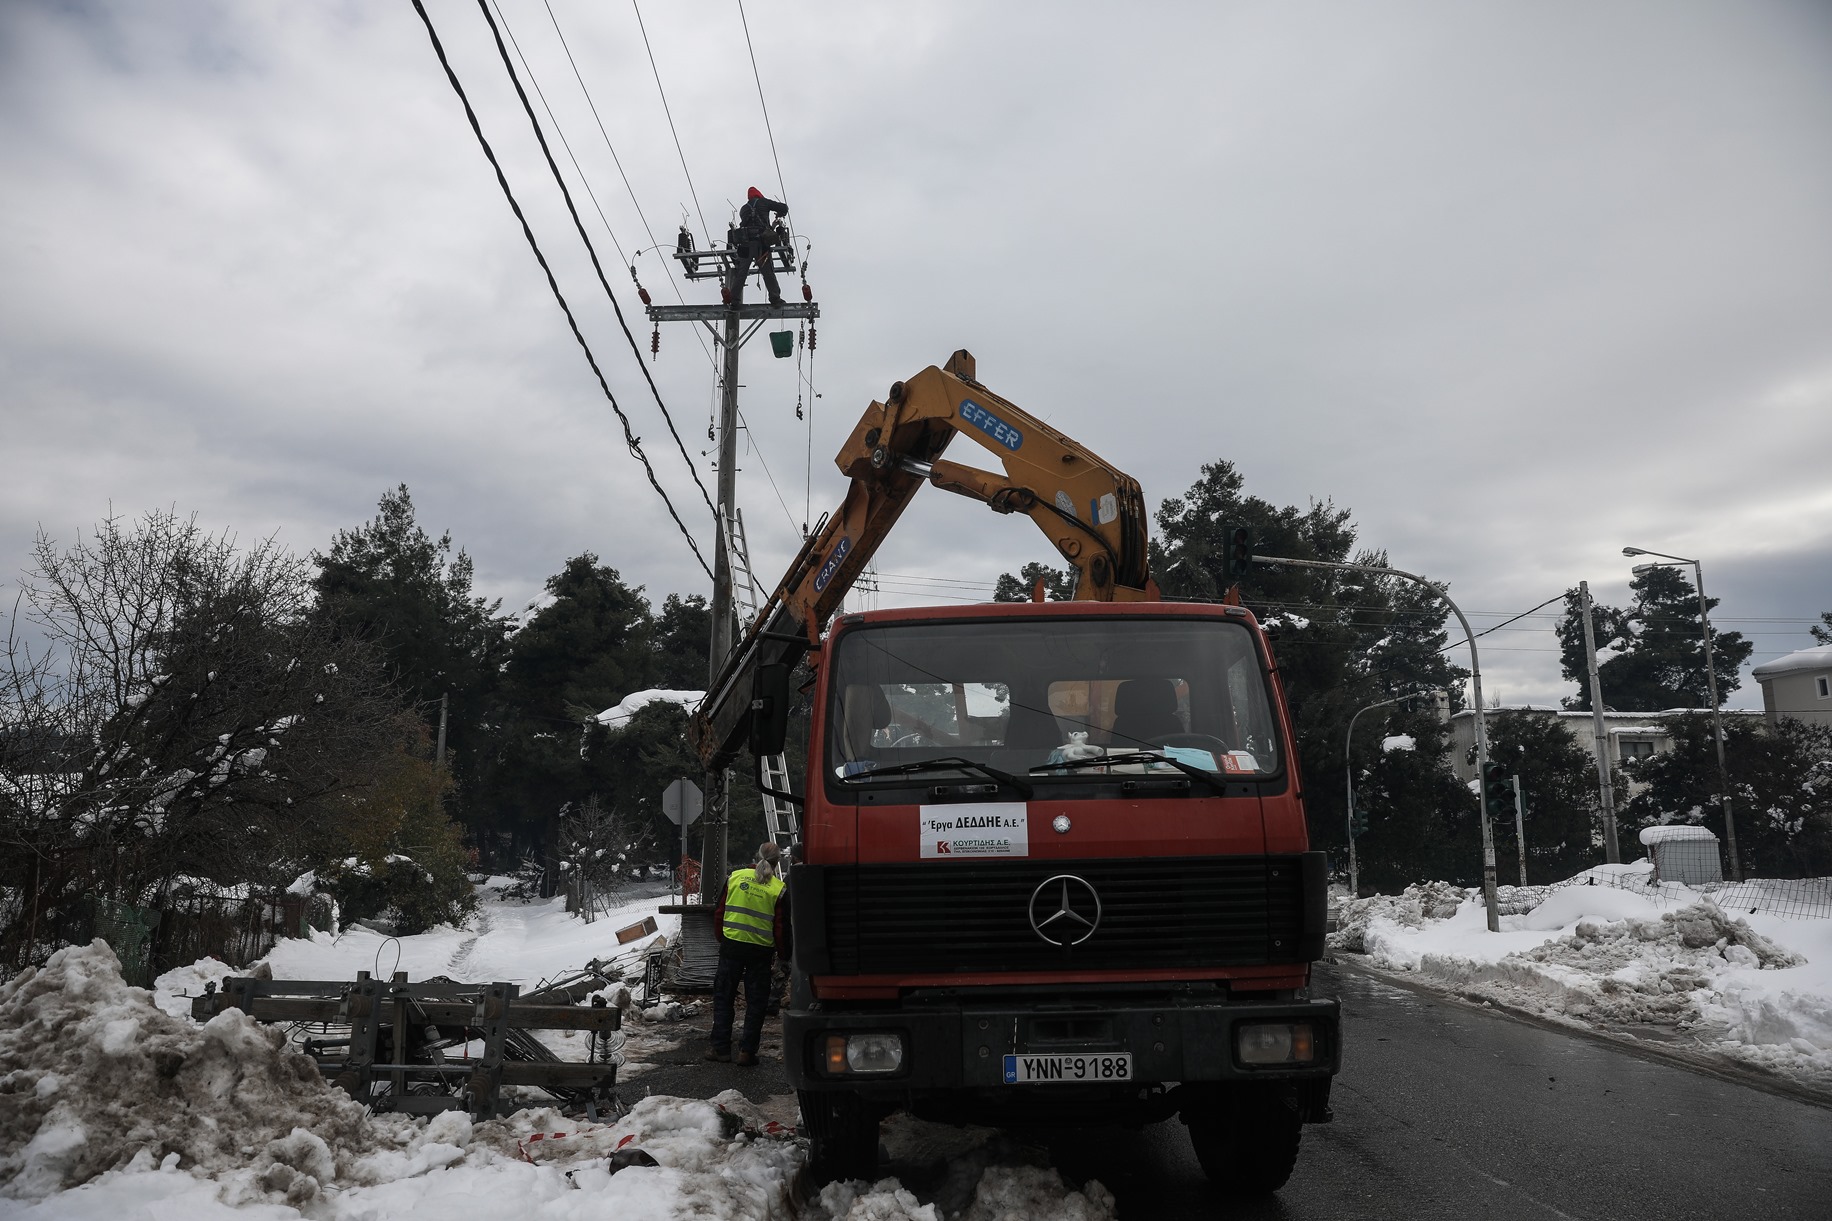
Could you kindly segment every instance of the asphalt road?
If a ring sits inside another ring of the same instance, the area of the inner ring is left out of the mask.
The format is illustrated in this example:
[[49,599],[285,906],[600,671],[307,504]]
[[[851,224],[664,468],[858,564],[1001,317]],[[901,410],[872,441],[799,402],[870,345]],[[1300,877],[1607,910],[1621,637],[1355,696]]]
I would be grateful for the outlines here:
[[[1244,1205],[1207,1183],[1176,1121],[1139,1130],[1017,1135],[1027,1144],[1039,1143],[1070,1181],[1098,1179],[1116,1194],[1122,1218],[1483,1218],[1499,1221],[1554,1218],[1765,1218],[1832,1218],[1832,1108],[1706,1074],[1453,1000],[1421,994],[1355,971],[1320,966],[1316,991],[1339,995],[1344,1005],[1344,1066],[1333,1093],[1334,1123],[1308,1127],[1293,1180],[1275,1198]],[[735,1084],[755,1100],[793,1107],[777,1061],[747,1071],[693,1061],[705,1043],[693,1039],[624,1091],[627,1100],[644,1091],[706,1096]]]

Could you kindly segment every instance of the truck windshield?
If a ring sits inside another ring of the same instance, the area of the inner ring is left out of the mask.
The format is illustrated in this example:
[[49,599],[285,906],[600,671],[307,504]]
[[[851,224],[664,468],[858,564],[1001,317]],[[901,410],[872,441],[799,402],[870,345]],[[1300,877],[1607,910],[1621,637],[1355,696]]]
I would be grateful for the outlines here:
[[[825,748],[829,775],[849,784],[911,783],[884,770],[934,760],[939,772],[968,760],[1043,784],[1083,784],[1109,773],[1179,775],[1189,766],[1240,780],[1267,776],[1280,771],[1280,751],[1264,672],[1248,625],[1227,619],[1111,619],[1029,621],[1010,619],[939,624],[889,624],[851,630],[837,649]],[[1154,753],[1185,768],[1152,759]]]

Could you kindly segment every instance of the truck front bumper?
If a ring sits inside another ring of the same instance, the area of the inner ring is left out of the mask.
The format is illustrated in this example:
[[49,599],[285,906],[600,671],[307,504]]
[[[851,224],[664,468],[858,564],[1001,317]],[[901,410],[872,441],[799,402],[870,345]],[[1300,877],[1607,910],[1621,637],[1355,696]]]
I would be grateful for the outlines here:
[[[1070,1004],[956,1001],[838,1009],[827,1003],[783,1010],[785,1069],[797,1090],[844,1090],[887,1103],[909,1103],[926,1094],[970,1092],[990,1099],[1020,1091],[1069,1098],[1076,1092],[1134,1093],[1174,1085],[1204,1088],[1254,1082],[1314,1082],[1325,1089],[1340,1063],[1340,1005],[1334,1000],[1251,1000],[1153,997],[1078,1000]],[[1006,1084],[1005,1056],[1130,1053],[1131,1077],[1122,1085]],[[902,1060],[892,1073],[829,1072],[826,1051],[828,1036],[875,1032],[897,1035],[901,1040]],[[1237,1039],[1241,1027],[1258,1024],[1307,1026],[1310,1033],[1310,1058],[1302,1062],[1251,1064],[1242,1061]]]

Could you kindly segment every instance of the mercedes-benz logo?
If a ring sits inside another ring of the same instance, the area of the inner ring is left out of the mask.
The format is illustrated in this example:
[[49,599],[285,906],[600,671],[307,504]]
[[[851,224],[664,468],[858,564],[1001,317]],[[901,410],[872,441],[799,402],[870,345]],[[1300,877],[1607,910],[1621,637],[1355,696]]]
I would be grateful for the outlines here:
[[1091,937],[1100,922],[1102,909],[1098,894],[1088,881],[1076,875],[1063,874],[1050,877],[1037,886],[1029,901],[1029,919],[1034,932],[1047,943],[1066,948],[1081,944]]

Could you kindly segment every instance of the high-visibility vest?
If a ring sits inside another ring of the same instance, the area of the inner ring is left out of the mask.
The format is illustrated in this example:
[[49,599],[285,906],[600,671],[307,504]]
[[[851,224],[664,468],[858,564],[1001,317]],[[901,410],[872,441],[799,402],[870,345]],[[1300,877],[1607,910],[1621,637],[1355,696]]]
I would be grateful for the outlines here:
[[786,885],[780,877],[761,879],[752,868],[735,870],[729,879],[725,898],[722,933],[728,939],[739,943],[767,946],[774,945],[774,923],[776,904]]

